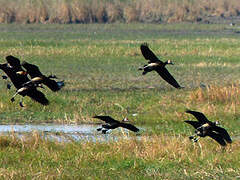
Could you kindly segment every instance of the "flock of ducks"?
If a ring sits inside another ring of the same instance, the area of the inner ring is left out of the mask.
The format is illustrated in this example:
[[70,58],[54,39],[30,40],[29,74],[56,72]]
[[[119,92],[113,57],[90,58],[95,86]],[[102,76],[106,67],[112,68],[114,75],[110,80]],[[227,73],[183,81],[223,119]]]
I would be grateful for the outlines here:
[[[11,55],[6,57],[6,59],[7,63],[0,64],[0,68],[4,71],[7,76],[8,77],[3,76],[3,79],[5,79],[9,78],[16,89],[16,93],[12,96],[11,101],[15,101],[15,96],[17,95],[21,95],[22,97],[21,101],[19,103],[22,108],[23,106],[23,97],[27,96],[31,98],[33,100],[43,105],[48,105],[49,103],[48,99],[45,96],[38,88],[44,88],[42,84],[46,85],[48,88],[55,92],[59,90],[64,86],[64,82],[62,81],[55,81],[56,76],[46,76],[42,74],[37,66],[26,62],[25,61],[21,64],[19,59]],[[10,89],[11,85],[9,83],[6,88]],[[30,78],[28,76],[29,74]]]
[[[56,81],[57,77],[54,75],[47,76],[43,75],[37,66],[24,61],[21,63],[19,59],[11,55],[6,57],[6,63],[0,64],[0,68],[4,71],[7,76],[1,76],[5,81],[8,77],[11,80],[16,89],[16,93],[12,96],[11,101],[15,101],[15,95],[21,95],[22,97],[21,101],[19,103],[22,108],[23,106],[23,97],[27,96],[33,100],[45,106],[49,104],[49,102],[45,95],[38,88],[45,88],[43,85],[47,86],[51,91],[55,92],[60,90],[64,85],[64,81]],[[195,111],[188,110],[185,112],[191,114],[199,121],[184,121],[192,126],[196,129],[194,135],[188,137],[196,143],[200,137],[204,137],[208,136],[212,138],[216,141],[222,146],[226,146],[228,142],[229,143],[233,143],[228,133],[224,128],[217,126],[220,123],[216,122],[212,122],[207,119],[203,113]],[[137,70],[143,70],[142,75],[144,75],[151,71],[155,71],[168,83],[172,86],[178,89],[185,88],[179,85],[179,84],[169,72],[166,67],[166,65],[173,65],[172,61],[170,60],[163,62],[157,58],[157,57],[149,48],[147,43],[143,43],[140,47],[143,56],[149,63],[141,67]],[[129,123],[127,118],[125,118],[121,121],[118,121],[109,116],[94,116],[93,118],[99,119],[105,122],[97,131],[101,131],[104,135],[110,130],[120,127],[125,128],[129,130],[138,133],[139,129],[133,125]],[[10,89],[11,85],[7,83],[7,88]]]

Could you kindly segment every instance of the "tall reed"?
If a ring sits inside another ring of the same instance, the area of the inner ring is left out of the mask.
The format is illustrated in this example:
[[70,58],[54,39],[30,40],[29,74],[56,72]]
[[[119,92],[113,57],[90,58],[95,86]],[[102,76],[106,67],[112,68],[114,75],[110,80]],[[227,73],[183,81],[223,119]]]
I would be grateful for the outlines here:
[[108,0],[68,0],[70,1],[62,0],[38,0],[40,1],[32,0],[15,0],[11,1],[5,0],[0,0],[0,23],[11,23],[15,22],[22,23],[93,23],[103,23],[124,22],[128,23],[133,22],[147,22],[151,23],[170,22],[191,21],[191,22],[203,20],[211,16],[221,17],[240,16],[240,4],[238,0],[233,0],[229,1],[225,0],[210,0],[212,1],[204,0],[200,1],[194,0],[181,0],[177,1],[165,0],[150,0],[146,1],[144,0],[132,1],[128,0],[126,1],[116,0],[112,1]]

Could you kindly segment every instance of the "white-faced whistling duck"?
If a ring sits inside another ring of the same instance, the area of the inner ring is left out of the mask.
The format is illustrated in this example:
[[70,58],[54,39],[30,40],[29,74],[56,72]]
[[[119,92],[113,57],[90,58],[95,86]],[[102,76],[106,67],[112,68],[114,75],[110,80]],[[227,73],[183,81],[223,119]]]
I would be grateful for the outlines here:
[[[189,137],[189,138],[194,140],[194,142],[197,142],[200,137],[205,137],[208,136],[212,138],[217,141],[220,145],[225,146],[228,144],[226,143],[232,143],[232,141],[228,133],[224,128],[217,126],[220,123],[216,122],[218,121],[214,122],[209,121],[203,113],[195,111],[188,110],[185,112],[191,114],[199,121],[184,121],[187,123],[193,126],[196,130],[194,135]],[[199,137],[197,137],[198,135]]]
[[116,120],[109,116],[95,116],[92,118],[96,118],[101,120],[105,122],[107,124],[103,124],[102,127],[97,129],[97,131],[102,131],[103,134],[106,134],[107,131],[111,129],[114,129],[120,127],[125,128],[134,132],[138,132],[140,130],[133,125],[128,123],[123,123],[128,121],[127,117],[126,119],[125,117],[121,122]]
[[[36,84],[41,84],[41,83],[45,85],[50,89],[55,92],[55,91],[59,91],[64,85],[64,81],[56,81],[52,79],[54,78],[58,78],[55,76],[51,76],[53,75],[48,76],[48,77],[42,74],[37,66],[26,62],[24,61],[22,64],[22,66],[26,69],[26,73],[30,75],[31,79],[31,83],[32,82]],[[17,72],[20,74],[25,73],[22,71]]]
[[166,81],[171,85],[174,87],[179,89],[182,88],[178,83],[168,71],[165,66],[168,64],[174,65],[173,64],[171,60],[167,60],[166,62],[163,62],[157,58],[155,54],[150,50],[147,43],[143,43],[140,47],[142,54],[146,60],[149,60],[147,64],[142,67],[141,67],[137,70],[143,70],[143,72],[142,74],[144,75],[154,70]]
[[22,67],[19,59],[13,56],[10,55],[6,57],[6,58],[9,68],[11,68],[12,72],[16,73],[17,75],[15,76],[19,76],[18,79],[20,81],[16,81],[12,80],[13,83],[18,83],[15,85],[19,88],[23,86],[23,82],[26,82],[31,80],[28,78],[26,72],[25,74],[21,74],[21,76],[17,74],[19,73],[16,72],[23,71],[23,68]]
[[[10,68],[11,66],[12,70],[16,71],[16,72],[21,70],[22,68],[20,64],[20,60],[17,58],[13,56],[10,55],[6,57],[6,60]],[[23,76],[20,78],[24,81],[26,81],[26,79],[29,79],[25,76]],[[11,85],[9,84],[7,84],[7,88],[10,89]],[[19,86],[22,86],[21,82],[23,81],[20,81],[19,84]],[[8,78],[3,78],[6,79]],[[17,83],[19,82],[14,82]]]
[[[0,69],[2,69],[6,74],[12,82],[16,89],[17,89],[15,94],[14,95],[11,99],[12,103],[15,99],[13,98],[18,94],[22,96],[22,97],[27,96],[28,96],[35,101],[40,103],[43,105],[48,105],[49,103],[49,101],[48,101],[43,93],[37,90],[37,88],[34,84],[26,86],[22,85],[31,80],[26,76],[20,75],[16,73],[19,70],[17,66],[18,66],[18,63],[13,63],[19,61],[16,57],[12,58],[14,56],[7,56],[6,58],[8,62],[11,62],[11,64],[9,63],[0,64]],[[19,103],[21,107],[23,107],[22,100]]]

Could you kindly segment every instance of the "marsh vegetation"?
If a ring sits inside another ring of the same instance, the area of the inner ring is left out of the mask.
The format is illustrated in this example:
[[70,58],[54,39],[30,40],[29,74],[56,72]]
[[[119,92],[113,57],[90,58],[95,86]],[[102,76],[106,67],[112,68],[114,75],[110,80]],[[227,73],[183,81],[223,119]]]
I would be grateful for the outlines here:
[[[0,176],[4,179],[56,179],[79,179],[87,177],[98,179],[108,179],[112,177],[138,179],[178,179],[205,178],[219,179],[236,178],[240,175],[239,166],[239,136],[240,132],[239,125],[240,116],[239,85],[239,47],[240,41],[237,27],[231,27],[227,25],[213,25],[184,23],[171,25],[143,24],[94,24],[62,25],[54,24],[46,25],[34,24],[20,25],[16,24],[0,25],[0,52],[1,62],[5,62],[5,57],[11,54],[30,63],[37,64],[44,74],[54,74],[60,78],[65,80],[66,86],[57,93],[49,93],[47,89],[43,90],[50,102],[49,106],[44,107],[26,98],[24,102],[25,107],[21,108],[16,104],[9,101],[15,89],[7,90],[5,81],[0,81],[0,116],[2,124],[52,123],[69,124],[95,124],[100,122],[91,117],[97,115],[110,115],[118,120],[127,116],[134,125],[147,127],[140,135],[142,139],[138,139],[134,133],[127,134],[132,138],[111,142],[56,142],[41,138],[41,132],[33,132],[24,138],[20,139],[13,133],[0,136]],[[211,139],[202,139],[197,143],[193,143],[187,138],[193,132],[192,128],[184,124],[184,120],[194,119],[184,112],[186,108],[201,111],[212,121],[218,120],[229,133],[233,140],[233,144],[223,149]],[[147,62],[142,56],[139,46],[142,42],[147,42],[151,48],[161,60],[171,59],[175,65],[167,68],[186,89],[176,90],[165,82],[154,72],[143,77],[137,69]]]
[[127,0],[69,0],[11,0],[12,1],[4,0],[0,0],[0,23],[11,23],[15,22],[20,23],[58,23],[62,24],[71,23],[108,23],[123,22],[127,23],[136,22],[154,23],[191,22],[196,22],[211,23],[212,21],[211,17],[215,19],[221,18],[222,20],[231,17],[240,17],[240,6],[238,0],[200,0],[202,1],[194,0],[179,0],[175,1],[171,0],[139,0],[135,1]]

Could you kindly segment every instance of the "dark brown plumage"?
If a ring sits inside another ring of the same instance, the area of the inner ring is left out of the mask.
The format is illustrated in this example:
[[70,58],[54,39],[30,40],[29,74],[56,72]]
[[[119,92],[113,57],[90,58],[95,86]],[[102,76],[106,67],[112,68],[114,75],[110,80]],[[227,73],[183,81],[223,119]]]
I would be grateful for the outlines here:
[[55,91],[59,91],[64,85],[64,82],[62,81],[57,82],[51,78],[57,78],[54,76],[48,76],[48,77],[42,74],[39,69],[38,66],[28,63],[24,61],[22,64],[22,66],[26,69],[26,73],[30,75],[31,79],[31,82],[38,84],[42,84],[41,83],[45,85],[50,89],[55,92]]
[[21,66],[20,61],[19,59],[15,57],[10,55],[11,56],[7,56],[6,59],[9,65],[7,65],[5,69],[8,72],[5,72],[11,80],[14,85],[17,89],[21,89],[19,88],[23,87],[23,83],[30,81],[30,80],[27,76],[26,74],[17,74],[17,72],[22,71],[23,71],[22,67]]
[[102,127],[97,129],[99,131],[103,131],[101,132],[105,134],[109,129],[114,129],[120,127],[125,128],[134,132],[138,132],[140,130],[133,125],[128,123],[123,123],[127,121],[126,119],[123,119],[122,122],[116,120],[109,116],[95,116],[92,118],[96,118],[101,120],[105,122],[107,124],[103,124]]
[[227,143],[232,143],[231,137],[230,137],[228,133],[224,128],[217,126],[218,124],[218,122],[213,122],[209,121],[203,113],[195,111],[188,110],[185,112],[191,114],[199,121],[184,121],[187,123],[191,125],[196,129],[195,134],[195,135],[189,137],[190,139],[194,139],[195,142],[199,139],[194,136],[204,137],[208,136],[212,138],[217,141],[220,145],[225,146],[226,146]]
[[182,88],[174,78],[168,71],[165,66],[168,64],[172,64],[173,66],[173,63],[169,60],[165,62],[163,62],[157,58],[157,56],[151,51],[146,43],[145,43],[140,46],[140,47],[142,54],[146,60],[149,60],[147,65],[143,65],[145,66],[139,68],[139,70],[143,70],[143,72],[142,74],[144,75],[154,70],[166,81],[171,85],[176,88]]
[[[35,101],[36,101],[42,104],[43,105],[48,105],[49,103],[49,101],[48,101],[43,93],[37,90],[36,86],[32,84],[28,86],[23,86],[23,84],[31,80],[26,76],[25,76],[17,74],[15,69],[14,66],[10,66],[6,63],[3,64],[0,64],[0,69],[2,69],[6,74],[12,82],[14,86],[15,86],[17,90],[16,94],[14,95],[11,100],[14,101],[14,96],[17,96],[15,95],[19,94],[23,97],[28,96]],[[20,102],[21,107],[22,106],[22,102]],[[14,65],[16,65],[15,63]]]

